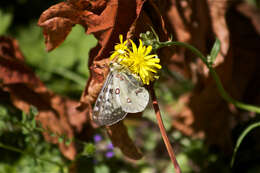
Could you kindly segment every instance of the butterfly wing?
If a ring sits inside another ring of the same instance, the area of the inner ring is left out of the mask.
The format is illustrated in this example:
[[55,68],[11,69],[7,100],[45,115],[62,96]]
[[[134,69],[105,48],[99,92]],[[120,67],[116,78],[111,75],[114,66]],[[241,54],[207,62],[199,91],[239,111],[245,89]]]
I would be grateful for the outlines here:
[[112,71],[108,74],[108,76],[99,94],[94,107],[93,110],[93,114],[92,119],[93,117],[94,122],[101,126],[104,125],[111,125],[116,123],[121,120],[125,117],[127,113],[126,112],[122,110],[120,103],[118,103],[115,97],[114,80],[113,80],[115,73],[116,72]]
[[128,113],[133,113],[142,112],[146,107],[149,101],[149,94],[147,90],[143,87],[141,87],[140,83],[130,74],[123,72],[117,72],[113,78],[114,82],[115,91],[116,96],[116,100],[118,101],[122,108],[122,110]]

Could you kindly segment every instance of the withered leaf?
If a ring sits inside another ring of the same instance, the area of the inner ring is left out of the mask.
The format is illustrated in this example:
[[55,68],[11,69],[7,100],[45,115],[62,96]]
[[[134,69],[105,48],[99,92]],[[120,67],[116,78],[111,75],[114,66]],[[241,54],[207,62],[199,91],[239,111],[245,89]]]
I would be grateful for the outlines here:
[[109,136],[112,141],[113,145],[119,147],[124,155],[132,159],[139,160],[137,159],[141,159],[142,155],[141,151],[138,149],[130,138],[127,131],[126,127],[123,124],[123,122],[120,122],[108,127],[107,128],[107,132]]
[[[5,91],[9,93],[12,101],[15,106],[23,111],[28,112],[30,105],[34,105],[38,109],[39,113],[36,118],[39,120],[44,128],[50,130],[54,133],[61,135],[65,135],[69,138],[72,138],[76,132],[81,132],[83,124],[87,121],[86,119],[85,112],[80,112],[76,110],[77,102],[57,95],[48,90],[44,85],[33,72],[31,69],[24,64],[22,53],[20,51],[18,45],[16,41],[8,37],[0,37],[0,76],[1,82],[0,89]],[[59,145],[62,152],[66,157],[70,159],[74,159],[76,152],[75,144],[71,142],[71,145],[67,146],[63,143],[60,143]],[[54,143],[58,143],[57,137],[51,137],[49,133],[45,132],[44,134],[46,139]]]
[[42,27],[43,29],[43,33],[45,38],[46,50],[51,51],[62,43],[70,32],[73,26],[77,23],[78,23],[79,18],[79,14],[78,10],[73,8],[73,6],[66,2],[62,2],[60,3],[55,5],[49,8],[49,9],[42,13],[38,22],[38,25]]

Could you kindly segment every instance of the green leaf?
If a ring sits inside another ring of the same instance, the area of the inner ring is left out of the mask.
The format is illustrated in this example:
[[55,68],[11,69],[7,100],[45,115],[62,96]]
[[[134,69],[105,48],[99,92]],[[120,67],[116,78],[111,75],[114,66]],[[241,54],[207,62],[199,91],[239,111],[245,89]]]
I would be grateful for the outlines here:
[[208,56],[208,62],[212,65],[216,59],[217,56],[220,50],[220,42],[218,38],[216,38],[216,40],[210,53],[210,56]]
[[54,133],[50,133],[51,138],[52,137],[56,137],[57,135]]
[[1,9],[0,12],[0,19],[1,23],[0,28],[0,35],[4,35],[9,27],[12,21],[13,16],[12,15],[11,13],[4,13]]
[[25,123],[27,120],[27,116],[25,112],[22,112],[22,123]]
[[29,130],[27,128],[23,127],[22,128],[22,133],[25,135],[29,134]]
[[62,173],[64,173],[63,167],[61,165],[59,168],[59,172]]
[[32,105],[30,107],[29,113],[30,111],[30,116],[31,114],[34,118],[38,113],[38,111],[36,107]]
[[245,136],[251,131],[255,128],[258,127],[260,127],[260,122],[256,122],[250,125],[242,132],[237,141],[236,144],[232,158],[231,163],[231,167],[233,166],[235,159],[237,151]]
[[96,148],[94,144],[92,143],[87,143],[84,145],[84,149],[82,153],[81,154],[81,155],[86,156],[90,156],[94,155],[94,154],[96,150]]
[[58,140],[59,143],[63,143],[64,140],[63,137],[59,137]]
[[0,105],[0,119],[1,119],[5,118],[8,114],[7,108],[3,107],[5,106]]
[[106,164],[102,164],[94,167],[95,173],[109,173],[110,172],[108,166],[104,165]]
[[31,122],[31,128],[34,129],[36,128],[36,120],[34,118]]
[[65,145],[68,146],[71,144],[72,140],[73,139],[68,139],[66,140],[65,141]]

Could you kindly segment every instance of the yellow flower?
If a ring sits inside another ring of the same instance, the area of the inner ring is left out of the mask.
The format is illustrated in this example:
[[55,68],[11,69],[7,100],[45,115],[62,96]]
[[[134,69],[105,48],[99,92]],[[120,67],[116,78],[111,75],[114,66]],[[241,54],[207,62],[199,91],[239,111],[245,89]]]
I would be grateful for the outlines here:
[[152,81],[158,78],[159,77],[157,74],[158,70],[161,69],[161,65],[159,64],[160,60],[155,54],[151,55],[148,54],[150,54],[152,50],[152,46],[147,46],[149,47],[143,46],[142,40],[139,40],[140,43],[138,49],[135,43],[131,40],[130,41],[132,45],[132,51],[128,49],[127,50],[128,54],[126,54],[126,56],[119,58],[122,59],[118,62],[122,65],[126,67],[130,70],[131,73],[135,74],[140,77],[143,83],[144,84],[149,85],[150,81]]
[[123,42],[123,35],[120,34],[119,37],[120,43],[118,43],[118,44],[114,46],[115,51],[113,53],[110,57],[110,60],[113,60],[114,58],[118,58],[120,59],[125,56],[126,56],[127,52],[126,50],[128,49],[126,44],[127,44],[128,41],[127,40]]

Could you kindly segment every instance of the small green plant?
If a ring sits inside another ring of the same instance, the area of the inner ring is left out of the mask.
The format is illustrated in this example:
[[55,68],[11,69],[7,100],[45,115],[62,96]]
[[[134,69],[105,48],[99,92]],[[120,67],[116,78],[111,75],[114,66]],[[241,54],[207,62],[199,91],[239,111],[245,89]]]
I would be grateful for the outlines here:
[[[36,122],[35,117],[38,113],[37,109],[34,107],[30,107],[30,111],[27,113],[21,112],[16,109],[8,104],[0,104],[0,142],[0,146],[1,152],[3,157],[8,157],[9,154],[14,152],[18,153],[22,156],[17,158],[17,162],[11,168],[6,164],[0,164],[0,172],[8,170],[11,172],[16,172],[19,167],[19,172],[28,172],[28,165],[33,168],[29,171],[37,171],[41,172],[46,171],[60,170],[60,172],[64,172],[66,169],[62,160],[60,156],[60,153],[57,148],[46,142],[42,143],[43,138],[42,135],[42,129],[38,127]],[[11,143],[9,137],[14,138]]]

